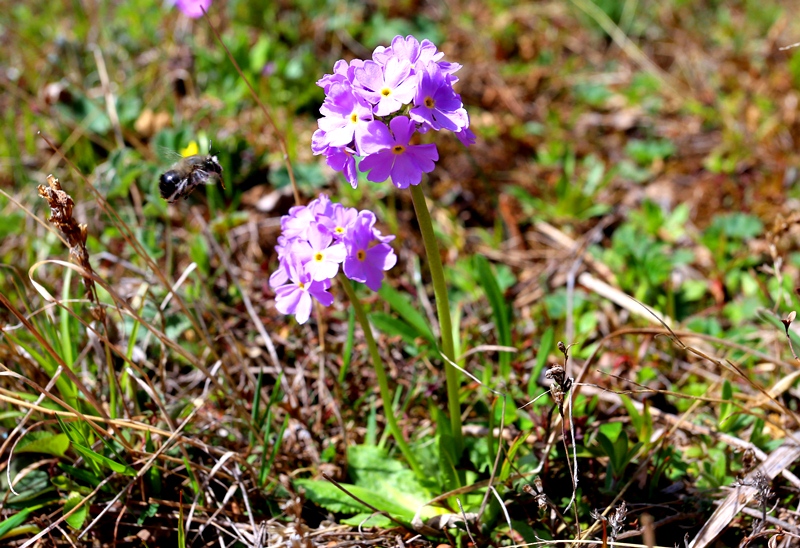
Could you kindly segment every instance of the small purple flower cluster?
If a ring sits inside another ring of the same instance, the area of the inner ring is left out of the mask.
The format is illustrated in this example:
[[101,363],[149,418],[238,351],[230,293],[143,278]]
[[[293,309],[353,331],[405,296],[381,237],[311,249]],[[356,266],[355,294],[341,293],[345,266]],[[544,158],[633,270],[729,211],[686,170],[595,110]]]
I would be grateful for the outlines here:
[[381,287],[384,272],[396,264],[397,258],[392,248],[388,243],[394,239],[394,235],[384,236],[375,228],[376,218],[373,212],[366,210],[360,211],[332,202],[326,195],[322,194],[306,206],[294,206],[281,219],[282,232],[276,248],[280,262],[279,268],[270,276],[269,284],[276,292],[276,307],[282,314],[294,314],[300,324],[306,323],[310,315],[313,297],[324,306],[332,305],[333,297],[328,291],[341,263],[345,275],[352,280],[364,283],[375,292]]
[[378,46],[373,53],[372,60],[355,59],[349,63],[340,59],[334,66],[334,73],[326,75],[316,83],[325,90],[326,98],[320,110],[323,117],[318,122],[319,128],[312,137],[312,150],[315,155],[324,154],[331,169],[343,172],[348,182],[355,188],[358,182],[355,156],[362,157],[357,170],[368,173],[367,180],[381,183],[391,176],[394,185],[401,189],[421,183],[422,174],[433,171],[438,154],[435,144],[410,144],[413,134],[443,129],[453,131],[465,146],[475,143],[475,135],[469,128],[469,117],[452,85],[459,79],[453,75],[462,65],[443,61],[444,52],[438,52],[435,45],[427,39],[420,42],[412,36],[396,36],[389,47]]

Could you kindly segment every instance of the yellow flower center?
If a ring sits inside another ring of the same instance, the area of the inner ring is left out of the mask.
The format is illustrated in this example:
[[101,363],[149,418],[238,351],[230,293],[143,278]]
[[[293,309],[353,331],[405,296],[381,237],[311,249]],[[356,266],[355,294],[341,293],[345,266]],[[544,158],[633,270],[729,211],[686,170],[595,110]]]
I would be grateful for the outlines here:
[[351,123],[357,123],[358,121],[358,117],[356,113],[352,113],[350,116],[350,119]]
[[382,96],[387,97],[391,95],[392,91],[392,90],[388,88],[384,88],[380,92]]
[[321,252],[317,252],[314,256],[314,261],[319,262],[323,261],[324,257],[323,253]]
[[405,147],[401,145],[396,145],[392,148],[392,152],[397,155],[401,154],[405,151]]
[[435,105],[435,101],[430,97],[426,97],[424,101],[425,106],[430,109],[431,107],[432,109]]
[[358,250],[357,255],[357,259],[360,261],[364,261],[366,257],[366,253],[365,250]]
[[298,285],[298,286],[300,289],[304,289],[305,288],[305,284],[303,282],[299,282]]
[[338,234],[343,234],[345,230],[344,227],[337,226],[335,229],[335,232]]

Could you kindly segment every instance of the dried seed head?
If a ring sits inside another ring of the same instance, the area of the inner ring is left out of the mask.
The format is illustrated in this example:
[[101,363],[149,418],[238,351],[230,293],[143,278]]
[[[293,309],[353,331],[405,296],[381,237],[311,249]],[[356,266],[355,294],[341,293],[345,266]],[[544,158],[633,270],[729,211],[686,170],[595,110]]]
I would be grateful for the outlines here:
[[562,410],[564,401],[564,392],[561,388],[559,384],[553,383],[550,388],[550,392],[552,397],[554,401],[557,405],[560,411]]
[[557,344],[559,351],[561,351],[565,358],[565,360],[568,359],[568,347],[561,341],[560,340]]
[[523,491],[527,494],[533,496],[540,510],[547,506],[547,498],[543,490],[541,478],[537,475],[534,479],[534,484],[533,488],[530,484],[525,484],[523,487]]
[[555,364],[548,369],[545,374],[545,378],[553,380],[557,384],[561,385],[564,383],[565,373],[565,369],[560,364]]
[[627,515],[627,509],[626,504],[623,500],[620,505],[616,509],[609,519],[610,524],[612,529],[610,535],[611,539],[615,540],[622,531]]
[[770,488],[770,480],[761,472],[757,472],[753,481],[753,485],[758,491],[755,498],[759,504],[766,505],[769,499],[771,499],[774,495]]
[[788,337],[788,331],[790,326],[795,319],[796,317],[796,311],[791,311],[785,318],[781,320],[785,328],[785,330]]
[[[87,273],[83,279],[87,294],[90,300],[97,303],[97,299],[94,281],[92,277],[93,270],[89,261],[89,254],[86,248],[86,243],[88,232],[87,224],[79,224],[73,217],[74,200],[62,188],[58,179],[49,174],[46,179],[47,185],[38,185],[38,194],[47,201],[52,214],[48,220],[62,233],[70,248],[70,254],[74,262],[83,268]],[[101,306],[93,307],[92,313],[95,319],[102,320],[106,312]]]
[[742,472],[745,474],[750,472],[753,468],[756,462],[756,457],[755,452],[752,447],[748,447],[744,452],[742,456]]

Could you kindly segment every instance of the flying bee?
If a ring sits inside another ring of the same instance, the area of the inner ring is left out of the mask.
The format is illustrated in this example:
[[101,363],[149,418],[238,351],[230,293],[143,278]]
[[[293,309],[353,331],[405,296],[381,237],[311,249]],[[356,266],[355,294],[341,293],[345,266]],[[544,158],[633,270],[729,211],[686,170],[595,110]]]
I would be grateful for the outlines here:
[[159,187],[161,197],[171,204],[182,198],[187,198],[200,184],[213,184],[218,180],[224,189],[224,183],[221,175],[222,168],[216,156],[211,154],[205,155],[198,154],[181,158],[167,171],[160,176]]

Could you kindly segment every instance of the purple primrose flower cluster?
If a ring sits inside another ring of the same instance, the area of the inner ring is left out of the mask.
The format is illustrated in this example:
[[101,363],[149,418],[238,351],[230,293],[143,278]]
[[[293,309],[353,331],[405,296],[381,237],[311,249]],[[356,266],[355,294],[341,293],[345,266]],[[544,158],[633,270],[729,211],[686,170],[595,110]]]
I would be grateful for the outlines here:
[[276,293],[276,309],[283,314],[294,314],[301,325],[308,320],[312,307],[312,298],[326,306],[332,305],[334,298],[328,291],[331,286],[331,279],[336,276],[341,264],[344,273],[349,279],[364,283],[374,291],[380,289],[384,272],[396,264],[397,258],[392,248],[388,243],[394,239],[394,235],[384,236],[375,228],[376,218],[373,212],[366,210],[360,211],[332,202],[326,195],[322,194],[306,206],[294,206],[281,219],[281,232],[276,249],[280,261],[279,268],[270,276],[269,283]]
[[312,137],[312,150],[315,155],[323,154],[332,169],[343,172],[348,182],[355,188],[358,181],[356,155],[360,157],[358,171],[368,172],[367,179],[374,182],[382,182],[391,177],[393,184],[400,189],[421,183],[422,173],[431,173],[438,158],[436,144],[412,144],[413,134],[444,130],[453,131],[465,146],[475,143],[475,136],[469,128],[469,117],[452,85],[459,79],[453,74],[461,68],[460,64],[443,61],[443,55],[430,40],[419,41],[412,36],[396,36],[389,47],[380,46],[374,50],[371,60],[354,59],[349,63],[340,59],[334,66],[334,73],[326,75],[316,83],[324,89],[326,97],[320,111],[323,116],[318,122],[319,128]]

